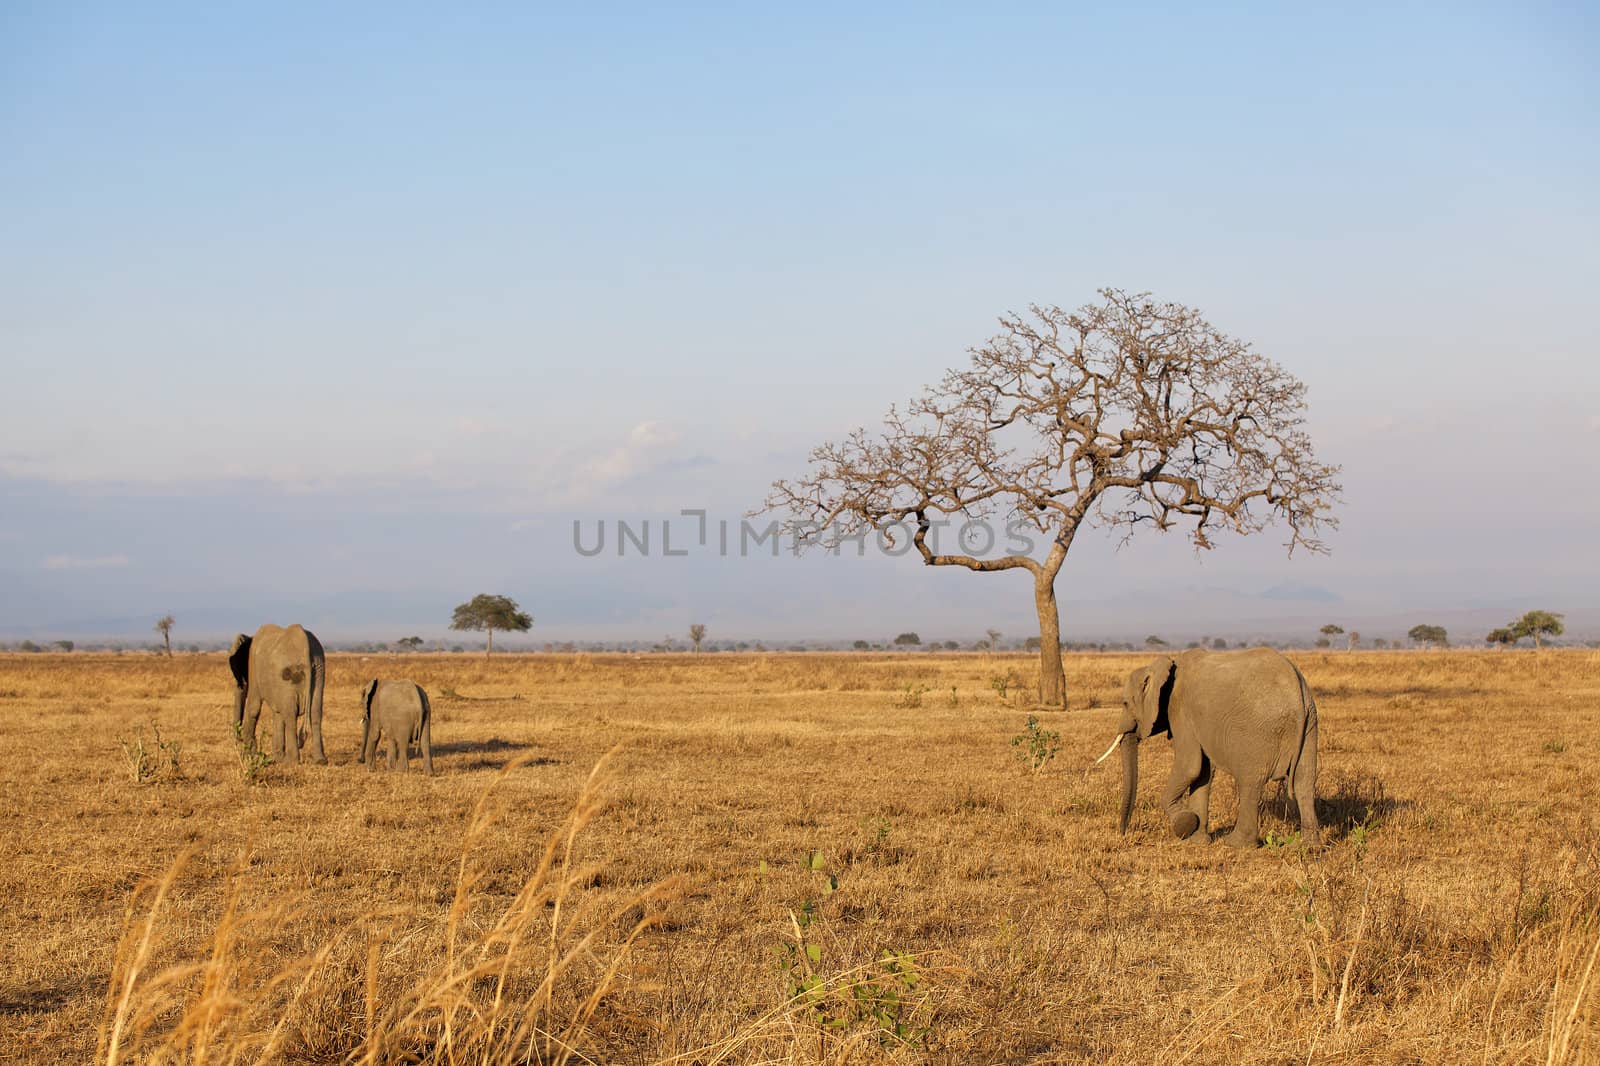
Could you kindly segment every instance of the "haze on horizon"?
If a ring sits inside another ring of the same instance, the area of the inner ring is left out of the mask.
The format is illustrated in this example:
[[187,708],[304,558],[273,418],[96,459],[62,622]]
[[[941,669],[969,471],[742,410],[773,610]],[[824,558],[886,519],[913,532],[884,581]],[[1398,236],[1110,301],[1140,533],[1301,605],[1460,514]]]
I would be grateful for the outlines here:
[[1532,607],[1568,612],[1575,635],[1600,634],[1600,329],[1591,310],[1600,257],[1594,25],[1557,7],[1292,13],[1273,8],[1072,12],[1020,5],[1001,15],[807,8],[806,17],[624,10],[602,15],[487,8],[456,12],[286,5],[266,11],[80,4],[0,10],[0,198],[0,351],[8,400],[0,427],[0,636],[139,634],[170,610],[183,640],[300,619],[328,637],[441,633],[453,606],[480,591],[510,594],[536,615],[535,639],[656,639],[702,621],[721,637],[1026,634],[1034,624],[1024,587],[1007,576],[928,571],[912,558],[579,556],[572,523],[660,520],[694,508],[735,523],[818,444],[879,420],[994,332],[996,315],[1034,302],[1078,306],[1107,284],[1190,304],[1306,381],[1318,455],[1342,466],[1345,498],[1330,557],[1285,556],[1272,531],[1196,556],[1182,536],[1078,540],[1058,584],[1066,636],[1254,632],[1324,620],[1379,624],[1508,618]]

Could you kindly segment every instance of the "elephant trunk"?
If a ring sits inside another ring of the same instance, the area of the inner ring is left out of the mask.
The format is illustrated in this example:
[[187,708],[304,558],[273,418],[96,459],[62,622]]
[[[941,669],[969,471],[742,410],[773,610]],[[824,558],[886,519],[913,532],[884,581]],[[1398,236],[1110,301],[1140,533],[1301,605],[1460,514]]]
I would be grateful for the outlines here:
[[1122,797],[1120,811],[1119,831],[1125,835],[1130,820],[1137,792],[1138,776],[1138,757],[1139,737],[1136,730],[1123,735],[1121,747],[1122,751]]

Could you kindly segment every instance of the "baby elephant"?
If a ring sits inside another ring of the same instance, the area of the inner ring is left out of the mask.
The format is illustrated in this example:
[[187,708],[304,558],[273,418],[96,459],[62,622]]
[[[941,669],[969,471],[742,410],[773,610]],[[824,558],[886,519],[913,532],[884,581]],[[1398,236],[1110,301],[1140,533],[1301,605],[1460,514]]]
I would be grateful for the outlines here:
[[431,715],[429,699],[423,688],[408,680],[374,680],[363,689],[362,748],[359,760],[368,764],[369,770],[375,770],[377,749],[380,732],[387,736],[387,763],[390,770],[395,769],[397,758],[400,771],[409,770],[409,747],[412,742],[420,743],[424,770],[429,775],[433,774],[431,747]]

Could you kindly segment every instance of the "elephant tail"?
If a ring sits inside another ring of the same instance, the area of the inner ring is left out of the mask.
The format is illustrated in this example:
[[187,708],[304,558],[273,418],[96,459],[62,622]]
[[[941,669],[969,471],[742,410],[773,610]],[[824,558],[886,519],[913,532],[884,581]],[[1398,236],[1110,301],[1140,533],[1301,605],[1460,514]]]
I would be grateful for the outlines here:
[[431,704],[426,691],[418,685],[418,693],[421,711],[417,724],[415,735],[412,740],[419,744],[423,742],[423,738],[429,734],[431,721]]
[[1315,766],[1315,749],[1318,734],[1317,707],[1314,697],[1302,673],[1296,667],[1296,672],[1299,683],[1303,711],[1300,736],[1290,759],[1285,780],[1291,788],[1297,778],[1301,763],[1309,749]]

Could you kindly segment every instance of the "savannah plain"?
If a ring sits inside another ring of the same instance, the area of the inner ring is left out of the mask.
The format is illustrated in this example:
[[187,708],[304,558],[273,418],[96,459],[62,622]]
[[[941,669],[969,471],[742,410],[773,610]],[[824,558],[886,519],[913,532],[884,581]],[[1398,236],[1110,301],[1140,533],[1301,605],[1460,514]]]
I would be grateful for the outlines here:
[[[0,1040],[5,1062],[872,1063],[1580,1063],[1600,1058],[1600,753],[1590,729],[1600,697],[1600,655],[1590,650],[1294,653],[1320,703],[1322,853],[1300,849],[1291,808],[1270,792],[1261,848],[1249,854],[1172,840],[1154,806],[1170,760],[1165,739],[1143,744],[1140,801],[1127,836],[1116,834],[1117,759],[1090,767],[1114,734],[1123,677],[1147,655],[1067,655],[1068,710],[1038,713],[1040,729],[1060,733],[1059,752],[1034,773],[1022,735],[1031,706],[991,682],[1013,671],[1030,690],[1034,657],[967,654],[329,656],[325,729],[329,766],[246,764],[228,729],[232,685],[222,656],[0,655],[1,826]],[[414,678],[432,694],[436,775],[373,773],[356,763],[360,688],[372,676]],[[1210,830],[1232,825],[1232,781],[1219,774]]]

